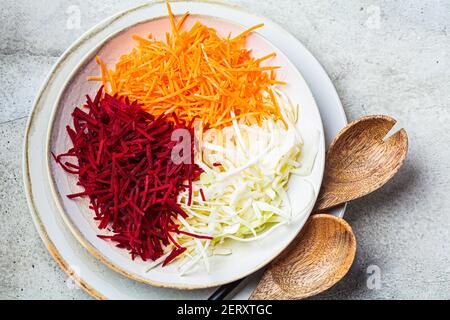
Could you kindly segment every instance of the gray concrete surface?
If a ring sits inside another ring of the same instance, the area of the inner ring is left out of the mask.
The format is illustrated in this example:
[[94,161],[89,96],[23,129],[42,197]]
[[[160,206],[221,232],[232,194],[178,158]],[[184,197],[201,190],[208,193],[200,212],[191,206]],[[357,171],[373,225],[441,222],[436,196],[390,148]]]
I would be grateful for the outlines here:
[[[400,173],[381,191],[349,205],[347,218],[355,230],[358,241],[357,259],[351,271],[343,281],[317,298],[324,299],[450,299],[450,219],[448,209],[450,205],[450,55],[450,1],[385,1],[267,0],[236,1],[256,13],[270,17],[292,33],[307,46],[330,74],[351,120],[367,114],[388,114],[398,119],[410,135],[410,154]],[[86,30],[107,16],[144,1],[100,0],[50,0],[40,1],[18,0],[0,0],[0,252],[0,299],[89,299],[81,290],[67,290],[66,277],[46,251],[32,223],[23,191],[21,173],[21,147],[27,116],[37,91],[58,56]],[[81,20],[80,29],[67,30],[68,9],[72,6],[80,8]]]

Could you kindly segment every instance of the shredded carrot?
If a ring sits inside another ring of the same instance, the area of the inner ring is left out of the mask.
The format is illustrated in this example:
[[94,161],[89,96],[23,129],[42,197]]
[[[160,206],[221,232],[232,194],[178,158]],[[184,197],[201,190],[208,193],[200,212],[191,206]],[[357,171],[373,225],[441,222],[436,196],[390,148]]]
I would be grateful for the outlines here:
[[[188,16],[187,12],[177,20],[167,2],[172,33],[167,33],[165,41],[155,40],[151,35],[146,38],[132,36],[138,45],[128,54],[122,56],[117,63],[114,70],[108,69],[105,63],[97,56],[97,62],[100,66],[101,76],[93,76],[88,80],[101,81],[109,93],[128,97],[139,102],[145,110],[155,115],[173,112],[180,118],[188,121],[195,118],[203,123],[205,127],[221,127],[228,124],[234,119],[244,119],[248,116],[259,122],[268,117],[282,118],[279,106],[272,91],[273,85],[281,85],[285,83],[275,79],[275,71],[279,67],[260,64],[275,56],[275,52],[255,60],[251,55],[251,50],[245,48],[246,39],[250,33],[264,25],[257,25],[234,37],[220,38],[214,29],[197,22],[188,32],[181,29]],[[235,118],[231,117],[234,111]]]

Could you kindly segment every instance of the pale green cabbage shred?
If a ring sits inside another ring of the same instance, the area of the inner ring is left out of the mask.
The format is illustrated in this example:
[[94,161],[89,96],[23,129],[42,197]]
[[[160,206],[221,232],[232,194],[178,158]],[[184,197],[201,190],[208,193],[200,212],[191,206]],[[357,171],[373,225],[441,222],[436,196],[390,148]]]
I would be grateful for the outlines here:
[[[188,205],[189,191],[184,191],[177,200],[190,217],[186,219],[180,218],[181,230],[199,235],[210,236],[215,240],[202,240],[183,235],[174,235],[178,243],[187,249],[179,266],[180,274],[186,274],[202,260],[207,271],[210,271],[208,258],[212,255],[227,255],[233,253],[229,250],[221,248],[221,244],[227,239],[238,241],[254,241],[266,236],[276,228],[290,222],[293,213],[287,191],[287,185],[290,177],[301,165],[298,161],[302,151],[303,141],[296,127],[299,107],[293,104],[285,94],[276,90],[285,123],[280,120],[266,119],[260,126],[256,123],[252,125],[245,124],[241,121],[233,121],[232,125],[219,130],[212,130],[204,132],[198,149],[204,151],[196,153],[196,162],[204,171],[199,180],[193,183],[192,204]],[[206,201],[202,199],[200,189],[203,190]]]

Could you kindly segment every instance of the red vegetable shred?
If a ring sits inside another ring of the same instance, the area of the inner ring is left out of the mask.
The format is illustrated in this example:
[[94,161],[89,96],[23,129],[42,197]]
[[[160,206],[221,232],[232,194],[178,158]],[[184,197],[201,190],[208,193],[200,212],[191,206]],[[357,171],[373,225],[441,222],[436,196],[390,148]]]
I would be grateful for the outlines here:
[[[172,150],[178,142],[172,140],[173,130],[184,129],[192,135],[191,154],[194,152],[193,125],[173,117],[162,115],[156,118],[143,110],[137,103],[130,103],[128,99],[106,94],[101,87],[93,101],[88,95],[84,108],[76,108],[73,112],[73,128],[67,125],[67,132],[73,144],[72,148],[65,153],[57,156],[53,155],[55,160],[66,172],[78,175],[78,183],[85,191],[68,196],[71,200],[80,197],[88,197],[100,230],[111,229],[113,236],[98,236],[103,239],[109,239],[116,243],[118,247],[129,251],[133,260],[138,256],[145,260],[156,260],[165,255],[164,248],[172,244],[175,248],[164,261],[164,267],[186,251],[173,238],[171,234],[182,234],[211,241],[210,237],[199,236],[180,230],[177,221],[178,214],[186,219],[187,215],[176,201],[180,192],[192,187],[192,181],[197,180],[202,171],[196,164],[175,164],[172,160]],[[67,161],[66,158],[77,159],[77,164]]]

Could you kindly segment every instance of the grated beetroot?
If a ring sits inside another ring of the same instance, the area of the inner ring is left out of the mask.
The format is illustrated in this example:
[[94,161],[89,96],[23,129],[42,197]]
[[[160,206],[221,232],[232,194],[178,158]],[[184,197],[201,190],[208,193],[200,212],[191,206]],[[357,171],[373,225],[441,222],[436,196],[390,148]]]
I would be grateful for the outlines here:
[[[177,220],[178,214],[186,219],[187,215],[176,201],[180,192],[192,187],[192,181],[197,179],[203,171],[195,164],[175,164],[171,159],[173,147],[179,142],[172,140],[172,133],[178,129],[185,129],[192,135],[191,155],[194,151],[193,124],[182,121],[173,116],[173,121],[164,114],[156,118],[141,109],[137,103],[130,103],[128,99],[104,94],[101,87],[93,101],[88,95],[84,111],[77,107],[73,112],[73,128],[67,125],[67,132],[73,144],[73,148],[63,154],[53,157],[67,173],[78,174],[78,185],[84,188],[84,192],[68,195],[71,200],[80,197],[88,197],[100,230],[109,229],[115,234],[111,236],[98,235],[103,239],[109,239],[116,243],[117,247],[128,250],[133,260],[138,256],[145,260],[156,260],[164,255],[164,248],[172,243],[176,247],[165,260],[163,266],[167,265],[185,251],[172,237],[170,233],[181,234],[211,240],[210,237],[199,236],[179,230]],[[78,161],[78,165],[64,160],[69,157],[75,157]]]

